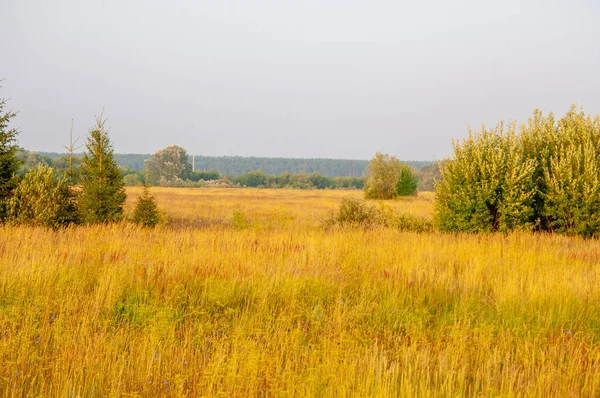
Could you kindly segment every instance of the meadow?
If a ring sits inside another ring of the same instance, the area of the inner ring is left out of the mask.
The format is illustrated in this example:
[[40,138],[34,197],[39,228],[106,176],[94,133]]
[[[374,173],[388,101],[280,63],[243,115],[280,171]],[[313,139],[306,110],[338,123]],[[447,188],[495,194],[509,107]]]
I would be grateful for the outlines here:
[[[461,396],[600,396],[600,241],[544,234],[455,234],[402,232],[392,229],[322,228],[322,221],[346,196],[361,197],[361,191],[307,191],[293,190],[152,188],[167,223],[153,230],[127,224],[67,228],[58,231],[22,226],[0,226],[0,396],[64,397],[229,396],[235,397],[336,396],[387,397],[404,396],[450,397]],[[385,202],[396,211],[432,217],[433,194]],[[133,187],[128,190],[128,213],[142,190]]]

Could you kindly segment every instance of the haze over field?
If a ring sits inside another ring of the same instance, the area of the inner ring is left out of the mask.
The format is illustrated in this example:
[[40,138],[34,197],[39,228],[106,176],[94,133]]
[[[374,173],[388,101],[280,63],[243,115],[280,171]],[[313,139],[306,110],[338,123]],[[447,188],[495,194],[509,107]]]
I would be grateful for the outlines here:
[[466,136],[466,126],[514,119],[525,120],[534,108],[561,113],[576,101],[594,115],[600,107],[600,48],[598,44],[600,5],[594,1],[503,1],[491,5],[487,2],[434,0],[425,2],[308,0],[300,2],[252,1],[181,1],[175,2],[130,0],[55,1],[3,0],[0,9],[0,34],[3,39],[0,78],[4,78],[2,95],[11,98],[10,107],[18,111],[19,144],[30,150],[60,151],[68,139],[70,120],[75,118],[75,134],[83,137],[104,105],[117,152],[151,153],[170,144],[180,144],[194,154],[219,155],[351,158],[368,159],[378,150],[406,159],[439,159],[451,153],[451,138]]

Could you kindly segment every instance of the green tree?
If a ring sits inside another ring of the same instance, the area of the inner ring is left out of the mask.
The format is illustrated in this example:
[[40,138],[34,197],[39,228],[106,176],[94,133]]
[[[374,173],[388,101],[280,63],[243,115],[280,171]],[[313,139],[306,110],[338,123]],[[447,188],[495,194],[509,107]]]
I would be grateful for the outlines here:
[[571,235],[577,234],[587,237],[600,235],[600,117],[587,116],[573,105],[568,113],[558,121],[556,128],[558,140],[553,141],[549,139],[545,145],[554,144],[547,152],[553,154],[542,164],[543,178],[539,188],[543,195],[542,218],[546,223],[549,230]]
[[44,165],[39,165],[35,168],[30,170],[19,183],[8,203],[8,220],[14,223],[49,227],[54,228],[78,222],[78,214],[75,194],[71,189],[67,180],[63,177],[58,177],[51,167]]
[[415,173],[412,169],[408,164],[403,163],[401,165],[396,194],[399,196],[407,196],[416,195],[417,191],[418,182],[418,178]]
[[364,188],[365,192],[365,198],[370,199],[393,199],[397,194],[398,186],[402,164],[396,157],[377,152],[375,156],[370,162],[367,168],[367,177]]
[[176,145],[170,145],[154,153],[147,161],[147,165],[149,173],[149,182],[154,185],[168,186],[179,183],[192,177],[192,169],[187,152],[184,148]]
[[8,127],[10,120],[16,116],[16,113],[12,111],[5,111],[6,104],[6,100],[0,98],[0,222],[6,219],[8,202],[16,185],[15,175],[19,168],[19,162],[16,156],[17,146],[17,141],[18,129]]
[[149,186],[145,184],[141,195],[138,199],[133,213],[132,221],[145,227],[154,227],[160,223],[161,219],[158,205],[154,197],[150,195]]
[[495,129],[487,129],[483,126],[480,132],[469,131],[469,136],[461,142],[454,141],[454,149],[453,158],[445,161],[441,170],[442,180],[436,185],[436,196],[435,215],[440,229],[448,231],[486,232],[511,230],[517,228],[531,229],[533,218],[532,202],[535,191],[533,176],[535,161],[525,157],[522,142],[515,132],[515,125],[511,124],[506,132],[501,122]]
[[120,170],[113,157],[113,150],[108,133],[105,129],[105,121],[101,115],[96,120],[96,126],[90,130],[88,139],[85,146],[87,151],[84,155],[80,169],[80,183],[82,191],[81,204],[82,215],[86,223],[106,223],[120,221],[123,216],[123,207],[126,197],[123,181]]

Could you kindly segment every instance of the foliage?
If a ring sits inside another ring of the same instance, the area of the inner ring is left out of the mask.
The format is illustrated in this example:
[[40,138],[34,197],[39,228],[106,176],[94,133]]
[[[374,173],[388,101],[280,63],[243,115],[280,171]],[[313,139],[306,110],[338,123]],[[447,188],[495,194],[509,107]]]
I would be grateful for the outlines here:
[[96,126],[90,130],[88,139],[86,143],[86,149],[80,169],[82,195],[81,199],[81,208],[83,220],[87,223],[106,223],[120,221],[123,216],[123,207],[126,197],[123,181],[120,170],[113,158],[113,150],[108,133],[105,129],[105,121],[100,114],[96,119]]
[[436,215],[441,229],[447,231],[465,231],[478,232],[507,231],[517,228],[531,229],[533,213],[531,209],[532,201],[535,190],[532,179],[535,162],[524,159],[524,151],[521,142],[515,132],[515,125],[511,124],[506,132],[501,122],[495,129],[487,129],[483,128],[478,132],[469,131],[469,136],[461,142],[454,141],[454,158],[447,162],[441,171],[442,180],[436,188]]
[[397,196],[409,196],[417,194],[418,178],[413,170],[407,164],[403,163],[400,167],[400,175],[399,175],[396,193]]
[[442,166],[442,162],[438,162],[436,161],[417,170],[417,173],[419,181],[417,190],[420,192],[433,192],[435,187],[435,183],[441,181],[441,175],[440,170]]
[[155,185],[168,186],[177,185],[178,182],[183,181],[191,177],[192,171],[192,167],[185,149],[176,145],[170,145],[154,153],[147,162],[148,170],[148,179],[150,184]]
[[200,171],[196,170],[191,173],[190,180],[194,182],[203,181],[215,181],[220,179],[221,178],[220,174],[216,171],[212,170],[204,171]]
[[591,118],[573,106],[563,118],[557,121],[551,113],[546,118],[537,109],[517,135],[514,123],[505,132],[503,124],[491,130],[482,129],[478,134],[471,131],[468,137],[461,142],[454,142],[454,152],[452,160],[447,160],[441,172],[442,180],[436,188],[437,199],[436,218],[442,230],[478,232],[500,231],[504,232],[517,229],[550,231],[568,234],[578,234],[588,237],[600,234],[600,117]]
[[329,228],[333,226],[350,227],[359,227],[368,229],[376,227],[389,227],[397,229],[401,231],[422,232],[432,232],[434,228],[432,221],[428,218],[406,213],[399,214],[388,206],[382,204],[378,207],[367,204],[364,200],[349,197],[343,199],[337,212],[332,212],[325,221],[325,227]]
[[[80,183],[80,167],[82,162],[83,156],[75,156],[75,155],[71,158],[67,155],[55,158],[51,158],[48,156],[43,155],[43,159],[48,159],[51,161],[50,165],[59,173],[67,178],[71,177],[73,186]],[[71,169],[70,162],[72,162],[72,171]]]
[[143,185],[142,180],[142,178],[138,172],[130,170],[124,170],[125,171],[122,171],[124,186],[139,186]]
[[353,227],[372,228],[378,226],[383,226],[387,225],[388,221],[384,216],[383,212],[373,206],[368,204],[363,200],[355,198],[344,198],[341,203],[337,212],[332,212],[325,223],[326,227],[337,225],[344,227]]
[[12,111],[5,111],[6,103],[5,99],[0,98],[0,223],[4,220],[6,216],[8,202],[17,183],[15,176],[19,168],[19,161],[16,156],[17,148],[17,140],[18,130],[15,128],[9,128],[9,123],[17,114]]
[[16,152],[16,156],[20,164],[20,167],[18,171],[19,174],[23,175],[29,171],[35,169],[40,165],[54,167],[53,160],[49,157],[36,152],[28,151],[22,148],[18,148]]
[[538,205],[534,209],[540,225],[547,230],[571,235],[577,234],[589,237],[600,234],[600,116],[593,117],[585,115],[573,105],[568,113],[556,123],[552,114],[544,118],[540,111],[536,111],[530,120],[528,128],[523,130],[524,139],[529,145],[527,155],[537,161],[538,167],[533,175],[536,182]]
[[392,199],[398,196],[415,195],[417,186],[417,177],[407,164],[401,163],[396,157],[378,152],[370,162],[367,168],[367,178],[364,187],[366,199]]
[[154,227],[161,222],[161,215],[155,198],[150,195],[149,186],[145,185],[141,194],[138,198],[133,214],[132,221],[137,224],[147,227]]
[[76,205],[76,196],[70,187],[68,181],[63,177],[58,177],[52,168],[39,164],[35,169],[28,171],[15,189],[13,195],[9,201],[8,212],[8,219],[11,223],[33,225],[55,228],[78,222],[78,213]]
[[255,170],[256,171],[251,171],[236,178],[236,183],[243,187],[264,187],[267,182],[268,177],[261,171]]

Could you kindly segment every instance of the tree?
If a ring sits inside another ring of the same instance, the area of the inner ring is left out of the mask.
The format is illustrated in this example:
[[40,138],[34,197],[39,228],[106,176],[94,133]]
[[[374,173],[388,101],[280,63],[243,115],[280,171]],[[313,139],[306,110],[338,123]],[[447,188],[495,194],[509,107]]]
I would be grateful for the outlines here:
[[418,178],[410,166],[404,163],[401,165],[399,178],[397,186],[396,194],[399,196],[407,196],[416,195],[417,191],[418,182]]
[[81,187],[82,191],[81,204],[82,215],[86,223],[106,223],[120,221],[123,215],[123,207],[126,197],[123,180],[119,169],[113,157],[113,150],[108,133],[105,129],[105,121],[101,114],[96,119],[96,126],[91,129],[85,146],[87,151],[84,155],[80,169]]
[[149,186],[145,183],[141,196],[139,197],[135,207],[132,219],[134,223],[147,227],[154,227],[160,223],[160,213],[158,206],[154,197],[150,195]]
[[365,183],[365,198],[370,199],[392,199],[397,195],[398,185],[402,166],[400,161],[396,157],[377,152],[375,156],[370,162],[367,168],[367,179]]
[[68,180],[63,177],[58,177],[52,168],[46,165],[39,165],[35,168],[30,170],[19,183],[8,203],[8,220],[14,223],[49,227],[54,228],[78,222],[75,193],[70,188]]
[[16,113],[12,111],[5,111],[6,101],[5,99],[0,98],[0,222],[6,219],[8,202],[17,183],[15,176],[19,168],[19,162],[16,156],[17,146],[17,140],[18,130],[15,128],[9,128],[8,125],[11,119],[15,117]]
[[572,106],[568,113],[557,122],[552,114],[545,117],[538,109],[517,134],[514,124],[505,132],[501,123],[496,129],[470,133],[463,142],[455,142],[453,158],[446,161],[441,171],[442,180],[436,187],[436,218],[441,229],[451,231],[507,231],[517,229],[545,231],[588,237],[600,236],[600,116],[590,117]]
[[543,199],[540,215],[548,230],[571,235],[577,234],[587,237],[600,236],[600,115],[594,118],[586,115],[573,106],[565,116],[558,121],[555,128],[551,129],[545,140],[545,146],[551,146],[545,152],[552,155],[543,161],[541,167],[543,175],[539,182],[539,190]]
[[149,182],[154,185],[161,185],[168,186],[186,179],[189,179],[192,175],[192,169],[187,152],[184,148],[176,145],[171,145],[154,153],[147,162],[149,173]]
[[453,158],[445,162],[441,170],[442,180],[436,187],[436,218],[441,229],[448,231],[487,232],[511,230],[517,228],[531,229],[533,220],[532,201],[535,190],[533,179],[535,161],[525,158],[522,144],[515,132],[515,125],[511,124],[506,132],[501,122],[495,129],[488,129],[484,127],[478,132],[469,131],[469,136],[461,142],[453,141],[454,149]]

